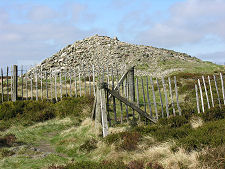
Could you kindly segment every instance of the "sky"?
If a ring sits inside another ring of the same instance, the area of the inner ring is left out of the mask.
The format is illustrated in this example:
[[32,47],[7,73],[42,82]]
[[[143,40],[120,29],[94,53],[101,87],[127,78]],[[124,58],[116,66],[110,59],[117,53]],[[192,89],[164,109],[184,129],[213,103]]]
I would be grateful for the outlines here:
[[225,64],[225,0],[0,0],[0,67],[8,66],[15,64],[21,65],[36,64],[51,56],[62,48],[77,41],[96,34],[113,37],[117,36],[119,40],[134,44],[138,44],[170,49],[180,52],[186,53],[204,60],[213,62],[219,64]]

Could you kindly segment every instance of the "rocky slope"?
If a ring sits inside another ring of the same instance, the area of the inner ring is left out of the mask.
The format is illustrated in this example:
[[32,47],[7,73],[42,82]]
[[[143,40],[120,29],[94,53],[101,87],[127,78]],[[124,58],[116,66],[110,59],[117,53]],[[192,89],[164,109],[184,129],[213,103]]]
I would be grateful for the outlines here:
[[57,71],[69,69],[70,66],[73,69],[83,65],[87,70],[88,65],[103,66],[108,66],[117,65],[119,70],[124,70],[126,66],[136,66],[136,73],[140,75],[151,75],[156,76],[164,74],[168,74],[172,72],[185,69],[184,64],[193,66],[198,65],[204,63],[200,60],[184,53],[175,52],[175,51],[157,48],[151,46],[137,45],[131,44],[124,42],[119,41],[116,37],[112,38],[105,36],[96,35],[76,42],[71,45],[69,45],[62,49],[51,57],[46,59],[39,65],[34,68],[40,70],[41,66],[43,71]]

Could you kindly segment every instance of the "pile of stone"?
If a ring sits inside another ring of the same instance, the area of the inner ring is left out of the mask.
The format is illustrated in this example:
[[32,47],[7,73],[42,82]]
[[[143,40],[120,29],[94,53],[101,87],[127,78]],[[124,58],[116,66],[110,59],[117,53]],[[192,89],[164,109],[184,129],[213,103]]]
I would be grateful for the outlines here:
[[102,67],[113,66],[117,65],[118,70],[123,70],[127,67],[136,66],[136,70],[138,75],[156,75],[167,74],[177,70],[181,70],[183,68],[170,68],[165,71],[160,68],[160,63],[172,59],[177,59],[184,60],[190,62],[194,62],[198,59],[192,57],[184,53],[175,52],[171,50],[162,49],[149,46],[129,44],[129,43],[119,41],[117,37],[112,38],[105,36],[94,35],[79,41],[77,41],[73,44],[65,47],[51,57],[46,59],[39,65],[32,69],[31,72],[35,70],[51,71],[56,72],[63,71],[71,69],[76,69],[79,67],[84,67],[85,70],[87,70],[89,66],[93,65],[96,67]]

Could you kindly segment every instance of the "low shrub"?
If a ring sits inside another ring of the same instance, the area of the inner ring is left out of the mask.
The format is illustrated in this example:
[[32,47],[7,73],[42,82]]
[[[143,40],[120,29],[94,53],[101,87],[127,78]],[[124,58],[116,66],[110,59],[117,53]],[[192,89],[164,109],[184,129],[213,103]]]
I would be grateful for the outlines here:
[[122,142],[120,146],[118,146],[124,150],[131,151],[136,149],[137,147],[137,145],[141,138],[141,134],[137,132],[124,132],[122,135]]
[[77,162],[69,164],[66,167],[65,165],[65,169],[102,169],[100,168],[109,169],[127,169],[127,167],[123,162],[117,161],[104,161],[100,162],[92,161],[79,161],[81,162]]
[[219,105],[216,105],[214,108],[208,109],[205,111],[206,112],[199,115],[203,118],[203,120],[207,122],[207,121],[211,121],[215,120],[224,119],[225,117],[225,106],[222,106],[220,109]]
[[222,145],[215,148],[211,148],[207,149],[205,153],[201,153],[198,157],[198,159],[200,162],[203,168],[207,168],[220,169],[224,167],[225,167],[225,144]]
[[13,134],[9,134],[3,137],[0,137],[0,147],[9,147],[13,145],[14,142],[15,144],[16,138],[17,137]]
[[104,139],[107,144],[120,143],[117,148],[118,149],[120,149],[130,151],[135,150],[137,147],[137,145],[141,138],[141,134],[135,131],[128,131],[124,132],[118,133],[108,135],[108,136],[104,138]]
[[89,152],[97,148],[97,139],[96,141],[93,137],[92,139],[85,141],[85,143],[81,145],[79,149],[82,151],[86,151]]
[[183,116],[174,116],[176,117],[164,118],[163,118],[159,120],[159,124],[169,126],[167,127],[173,128],[177,128],[183,126],[183,125],[188,123],[188,120]]
[[131,169],[143,169],[144,168],[144,164],[143,161],[133,160],[135,161],[130,161],[128,164],[128,168]]
[[164,169],[163,166],[157,163],[155,163],[149,162],[148,164],[147,162],[146,169]]
[[200,127],[191,130],[187,136],[179,139],[178,140],[179,145],[182,145],[185,149],[189,151],[194,150],[200,150],[205,147],[211,147],[211,148],[219,146],[225,143],[225,134],[224,136],[225,130],[225,120],[223,119],[224,120],[213,121],[206,123]]
[[16,153],[12,151],[4,148],[1,148],[0,151],[0,157],[2,158],[11,156],[15,154]]

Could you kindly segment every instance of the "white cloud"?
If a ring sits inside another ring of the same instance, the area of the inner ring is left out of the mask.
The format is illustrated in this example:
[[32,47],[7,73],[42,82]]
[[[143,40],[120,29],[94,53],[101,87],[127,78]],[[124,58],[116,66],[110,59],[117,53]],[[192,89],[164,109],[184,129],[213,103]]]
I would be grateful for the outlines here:
[[152,25],[149,25],[149,29],[139,33],[137,37],[139,40],[159,46],[168,47],[190,43],[194,44],[200,41],[208,35],[212,35],[217,36],[225,41],[225,34],[224,30],[225,26],[224,19],[225,21],[225,11],[224,13],[225,5],[225,0],[187,0],[186,1],[175,3],[170,9],[170,16],[166,21]]
[[[69,9],[67,3],[60,7],[60,10],[54,9],[44,5],[38,5],[30,3],[28,6],[28,4],[11,6],[5,7],[9,10],[0,9],[0,57],[2,61],[0,66],[6,64],[16,64],[17,62],[21,62],[21,60],[27,60],[37,62],[37,60],[41,61],[45,58],[49,57],[63,47],[70,43],[72,43],[75,41],[102,31],[95,28],[83,29],[78,26],[80,18],[82,17],[82,21],[87,22],[90,16],[93,22],[94,18],[90,13],[86,12],[87,7],[80,4],[75,3],[71,3]],[[18,23],[18,16],[20,20],[20,23]],[[86,17],[86,13],[88,14]]]

